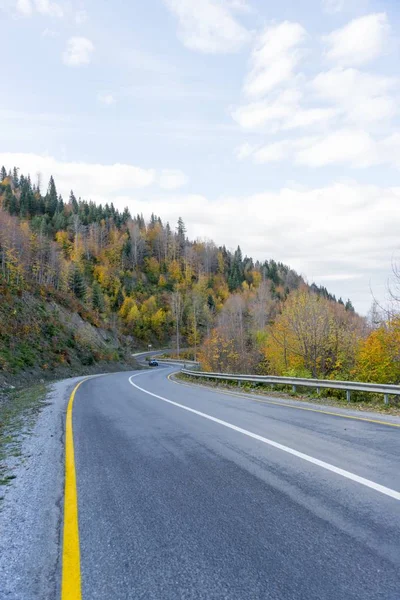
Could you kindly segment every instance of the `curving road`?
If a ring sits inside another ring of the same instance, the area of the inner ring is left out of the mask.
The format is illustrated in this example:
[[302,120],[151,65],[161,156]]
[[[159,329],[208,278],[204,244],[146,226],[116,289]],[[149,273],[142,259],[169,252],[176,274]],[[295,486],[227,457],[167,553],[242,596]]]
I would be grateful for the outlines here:
[[77,391],[73,409],[73,429],[78,500],[83,600],[173,599],[356,600],[400,600],[400,431],[397,427],[260,402],[194,386],[181,385],[166,378],[172,369],[161,368],[132,375],[121,373],[86,380]]

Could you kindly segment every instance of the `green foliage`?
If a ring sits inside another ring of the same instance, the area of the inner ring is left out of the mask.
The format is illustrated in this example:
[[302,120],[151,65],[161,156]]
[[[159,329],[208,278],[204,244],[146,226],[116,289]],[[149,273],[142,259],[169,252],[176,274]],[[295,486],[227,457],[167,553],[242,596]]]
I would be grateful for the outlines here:
[[79,268],[75,263],[70,266],[68,277],[68,285],[69,289],[78,299],[83,300],[86,295],[86,287],[83,275]]
[[298,378],[308,379],[312,378],[312,374],[310,370],[303,367],[295,367],[297,368],[293,368],[283,371],[282,375],[285,377],[289,377]]
[[97,281],[94,281],[92,289],[92,306],[94,310],[101,312],[103,312],[105,308],[105,303],[103,294],[101,290],[100,286]]

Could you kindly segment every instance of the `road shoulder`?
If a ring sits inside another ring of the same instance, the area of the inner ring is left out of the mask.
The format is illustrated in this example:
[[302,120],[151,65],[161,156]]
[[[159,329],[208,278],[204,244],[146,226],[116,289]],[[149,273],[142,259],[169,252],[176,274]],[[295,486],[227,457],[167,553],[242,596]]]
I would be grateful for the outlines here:
[[199,382],[197,380],[177,377],[178,373],[172,373],[168,378],[175,384],[189,387],[194,386],[200,387],[209,391],[234,397],[272,405],[276,405],[306,411],[318,412],[330,415],[385,424],[396,427],[400,427],[400,416],[377,412],[344,407],[333,404],[324,404],[322,398],[320,402],[316,403],[284,397],[277,394],[273,395],[267,393],[261,394],[256,392],[240,392],[229,386],[217,385],[213,383]]
[[57,598],[59,588],[59,564],[64,474],[64,435],[65,411],[71,390],[82,377],[78,377],[57,382],[51,385],[43,406],[29,432],[21,432],[20,458],[19,463],[13,467],[13,478],[9,485],[2,488],[3,499],[0,506],[0,597],[9,600],[24,600],[28,598],[44,600]]

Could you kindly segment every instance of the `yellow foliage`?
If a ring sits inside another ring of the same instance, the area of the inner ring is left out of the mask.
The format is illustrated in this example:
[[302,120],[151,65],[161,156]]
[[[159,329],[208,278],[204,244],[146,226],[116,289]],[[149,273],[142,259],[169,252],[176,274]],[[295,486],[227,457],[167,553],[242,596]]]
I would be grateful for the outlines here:
[[140,317],[140,313],[138,308],[136,304],[134,304],[130,309],[128,314],[126,318],[127,323],[131,324],[136,322],[139,321]]
[[161,337],[163,332],[163,327],[165,326],[166,320],[166,312],[162,309],[160,308],[152,315],[150,319],[151,327],[158,337]]
[[258,271],[253,270],[251,272],[253,283],[253,287],[256,288],[260,285],[262,280],[262,276],[260,272]]
[[233,372],[240,369],[240,358],[239,354],[235,348],[233,340],[228,338],[216,329],[214,329],[203,345],[199,354],[199,360],[204,370],[211,372]]
[[355,372],[356,378],[362,381],[381,383],[392,383],[396,384],[400,382],[400,319],[399,317],[373,331],[368,338],[360,343],[357,358]]
[[60,246],[63,252],[64,257],[66,258],[70,258],[72,253],[73,248],[73,244],[71,243],[69,239],[68,232],[66,231],[58,231],[55,237],[56,241]]
[[123,318],[126,318],[133,307],[136,306],[134,299],[130,297],[125,297],[119,311],[119,316]]
[[170,279],[174,282],[178,283],[180,282],[182,278],[180,266],[178,261],[177,260],[173,260],[168,266],[168,274]]
[[346,311],[344,307],[311,292],[304,287],[291,293],[283,305],[282,312],[276,318],[274,323],[269,327],[264,349],[265,355],[270,365],[272,373],[281,374],[290,371],[307,371],[315,377],[334,377],[343,371],[348,372],[354,366],[355,356],[355,350],[362,333],[359,317]]

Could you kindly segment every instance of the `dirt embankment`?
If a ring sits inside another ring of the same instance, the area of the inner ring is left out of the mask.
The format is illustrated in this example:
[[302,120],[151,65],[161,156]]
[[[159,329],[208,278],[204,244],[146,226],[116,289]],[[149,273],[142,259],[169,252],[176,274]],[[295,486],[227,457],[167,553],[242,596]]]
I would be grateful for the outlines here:
[[131,338],[123,337],[109,324],[88,320],[73,310],[61,305],[53,300],[39,297],[29,293],[24,293],[20,296],[0,295],[0,396],[8,390],[38,383],[74,376],[103,372],[135,369],[140,367],[131,354],[140,350]]

